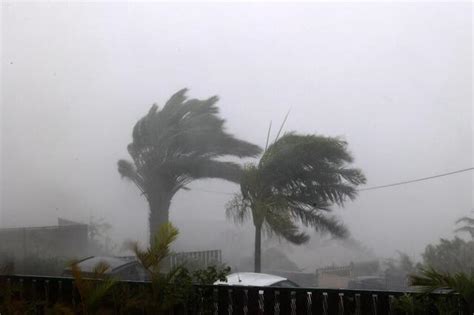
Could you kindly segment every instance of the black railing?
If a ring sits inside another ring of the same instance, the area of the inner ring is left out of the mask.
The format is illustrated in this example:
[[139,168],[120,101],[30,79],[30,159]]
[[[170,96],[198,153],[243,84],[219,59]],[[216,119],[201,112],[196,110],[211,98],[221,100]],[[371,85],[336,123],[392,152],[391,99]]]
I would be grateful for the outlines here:
[[[365,315],[406,314],[396,309],[396,299],[408,293],[419,294],[414,292],[357,290],[310,288],[245,287],[241,286],[207,286],[197,285],[193,287],[195,292],[193,300],[177,307],[173,314],[292,314],[324,314],[329,315],[356,314]],[[16,275],[14,276],[0,276],[0,298],[7,287],[15,288],[15,294],[17,298],[29,301],[37,301],[37,314],[42,314],[41,306],[58,303],[74,305],[80,301],[71,278],[30,276]],[[433,301],[432,306],[427,306],[422,312],[413,314],[440,314],[434,305],[436,301],[447,300],[453,305],[457,305],[457,314],[468,314],[462,300],[458,295],[438,294],[431,294],[424,297]],[[146,282],[126,281],[120,283],[131,288],[141,290],[151,284]]]

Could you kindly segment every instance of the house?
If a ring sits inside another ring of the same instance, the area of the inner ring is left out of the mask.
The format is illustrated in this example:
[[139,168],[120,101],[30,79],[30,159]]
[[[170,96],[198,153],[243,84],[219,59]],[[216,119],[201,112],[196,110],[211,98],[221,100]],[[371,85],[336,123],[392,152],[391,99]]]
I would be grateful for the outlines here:
[[[94,277],[95,270],[96,266],[102,263],[106,264],[109,268],[103,274],[107,276],[112,276],[120,280],[143,281],[148,280],[147,272],[138,260],[133,256],[92,256],[83,259],[77,262],[76,263],[83,277]],[[64,269],[62,276],[73,276],[72,268],[69,266]]]
[[330,266],[322,268],[316,270],[316,283],[318,287],[331,288],[335,288],[340,289],[349,287],[350,281],[352,284],[350,285],[356,285],[351,280],[361,277],[372,276],[377,276],[380,271],[380,264],[378,260],[371,261],[354,263],[352,261],[349,265],[343,266]]
[[58,225],[53,226],[31,227],[5,228],[0,228],[0,255],[15,260],[21,260],[30,256],[53,257],[66,257],[71,258],[84,256],[87,250],[89,241],[88,234],[88,225],[58,218]]

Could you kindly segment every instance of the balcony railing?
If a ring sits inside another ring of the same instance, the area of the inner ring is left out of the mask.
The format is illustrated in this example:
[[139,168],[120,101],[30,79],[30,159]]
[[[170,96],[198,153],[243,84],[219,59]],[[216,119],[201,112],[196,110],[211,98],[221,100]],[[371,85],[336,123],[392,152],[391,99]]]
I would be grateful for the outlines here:
[[[196,286],[194,288],[197,297],[185,305],[181,305],[172,313],[176,315],[181,314],[277,314],[285,315],[316,314],[334,315],[353,314],[368,315],[403,314],[395,309],[395,300],[408,292],[392,291],[349,290],[340,289],[256,287],[230,286]],[[74,287],[74,280],[70,278],[53,277],[21,276],[0,276],[0,306],[2,293],[8,287],[15,288],[17,298],[29,301],[37,301],[39,305],[52,305],[59,303],[74,305],[79,302],[79,297]],[[463,301],[458,295],[439,294],[433,294],[426,296],[433,301],[448,300],[451,305],[457,305],[458,310],[456,314],[460,315],[468,313]],[[122,281],[121,284],[140,290],[151,284],[143,282]],[[433,304],[421,313],[414,314],[439,314]],[[37,313],[43,314],[40,306]]]

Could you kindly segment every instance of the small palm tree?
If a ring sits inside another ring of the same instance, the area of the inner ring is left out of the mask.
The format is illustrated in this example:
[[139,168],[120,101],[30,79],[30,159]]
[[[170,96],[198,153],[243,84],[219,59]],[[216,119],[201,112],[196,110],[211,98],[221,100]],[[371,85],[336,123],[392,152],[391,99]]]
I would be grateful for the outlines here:
[[80,313],[85,315],[88,314],[112,314],[112,307],[107,304],[112,304],[112,302],[108,303],[107,299],[110,299],[112,294],[112,290],[118,282],[118,280],[108,276],[106,273],[111,267],[105,262],[100,262],[94,266],[91,277],[85,278],[78,264],[74,262],[71,266],[72,275],[74,279],[74,285],[78,292],[80,298],[79,309],[70,309],[66,306],[59,304],[55,305],[55,309],[58,314]]
[[460,272],[453,274],[438,271],[431,267],[426,268],[422,268],[419,274],[412,275],[410,276],[411,284],[414,286],[420,287],[423,291],[429,293],[441,289],[446,290],[452,293],[459,293],[468,307],[470,314],[474,313],[474,272],[469,273]]
[[354,199],[357,194],[356,186],[365,183],[365,177],[359,169],[348,167],[353,160],[347,149],[347,143],[341,139],[314,135],[300,135],[293,133],[288,133],[268,147],[257,164],[246,165],[241,181],[241,194],[236,195],[227,205],[227,215],[239,223],[251,218],[255,228],[255,272],[261,272],[261,235],[264,231],[270,236],[274,234],[294,244],[301,244],[308,241],[309,236],[300,230],[298,223],[308,227],[312,227],[321,232],[327,232],[336,237],[346,237],[348,232],[344,225],[335,217],[330,215],[332,205],[338,205],[342,206],[347,198]]
[[[188,276],[186,271],[180,266],[173,268],[164,273],[164,268],[168,269],[167,263],[167,259],[171,253],[170,248],[171,244],[175,241],[179,233],[178,229],[168,222],[163,224],[154,236],[154,239],[148,248],[143,249],[135,242],[130,244],[130,247],[142,265],[147,271],[151,281],[150,286],[139,295],[135,297],[140,303],[150,314],[154,313],[163,314],[169,311],[178,304],[182,302],[189,290],[191,284],[191,280]],[[175,283],[177,279],[182,280],[179,284]]]
[[146,116],[138,121],[133,129],[133,141],[128,146],[128,151],[134,162],[123,160],[118,161],[118,170],[122,177],[129,179],[138,187],[149,203],[150,210],[149,217],[150,241],[152,241],[158,227],[169,221],[169,210],[172,198],[180,189],[188,189],[187,185],[194,180],[208,178],[217,178],[239,183],[241,175],[241,166],[237,163],[221,160],[225,156],[235,156],[240,158],[256,156],[262,151],[258,146],[236,138],[225,131],[224,125],[225,121],[218,116],[219,109],[216,105],[218,97],[214,96],[206,100],[188,99],[185,94],[187,90],[183,89],[174,94],[166,103],[160,111],[157,105],[153,105]]
[[129,244],[130,249],[133,251],[143,267],[148,271],[149,275],[153,278],[163,274],[163,265],[167,257],[171,255],[170,248],[171,244],[175,241],[179,233],[178,229],[168,222],[168,223],[163,224],[154,236],[154,240],[148,248],[142,249],[136,241]]

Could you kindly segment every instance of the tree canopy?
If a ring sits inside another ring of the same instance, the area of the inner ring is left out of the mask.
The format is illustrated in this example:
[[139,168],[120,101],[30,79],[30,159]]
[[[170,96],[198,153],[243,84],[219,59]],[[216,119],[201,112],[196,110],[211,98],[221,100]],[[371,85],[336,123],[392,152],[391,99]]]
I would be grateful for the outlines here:
[[334,216],[330,214],[332,205],[343,206],[347,199],[354,199],[357,194],[356,186],[365,183],[365,178],[361,170],[349,167],[353,159],[347,148],[347,142],[341,139],[314,135],[301,135],[294,133],[287,133],[268,147],[257,164],[250,164],[245,167],[241,182],[241,192],[227,205],[227,214],[239,223],[251,218],[256,228],[256,271],[260,269],[259,255],[260,231],[264,232],[271,236],[275,235],[295,244],[299,244],[309,241],[309,236],[300,229],[300,224],[307,227],[311,227],[320,232],[326,232],[336,237],[346,237],[348,232],[345,226]]
[[238,163],[227,161],[222,157],[233,156],[241,158],[256,156],[262,151],[258,146],[237,138],[232,135],[225,130],[225,120],[219,117],[219,111],[217,105],[218,97],[214,96],[204,100],[186,98],[187,89],[182,89],[173,95],[161,109],[155,103],[150,109],[148,113],[135,124],[132,134],[132,142],[128,146],[128,151],[133,161],[122,160],[118,161],[118,170],[122,177],[131,180],[140,190],[147,199],[150,205],[150,228],[152,236],[158,226],[168,221],[169,207],[174,194],[181,189],[187,189],[187,185],[194,180],[206,178],[218,178],[238,183],[242,174],[241,167]]

